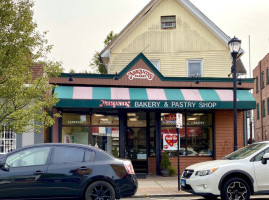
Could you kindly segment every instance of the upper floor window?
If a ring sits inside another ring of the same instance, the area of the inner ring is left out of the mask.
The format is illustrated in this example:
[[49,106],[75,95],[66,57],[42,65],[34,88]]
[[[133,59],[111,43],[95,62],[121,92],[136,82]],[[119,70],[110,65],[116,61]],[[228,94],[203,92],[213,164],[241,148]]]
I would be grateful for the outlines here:
[[188,60],[187,67],[187,73],[188,77],[201,77],[203,76],[202,71],[203,71],[202,60]]
[[262,117],[265,117],[266,116],[265,105],[265,100],[263,100],[262,103]]
[[269,68],[267,66],[266,73],[266,84],[269,84]]
[[259,92],[259,79],[257,75],[256,80],[256,92]]
[[160,70],[160,60],[150,60],[150,62],[154,65],[156,69],[158,69],[159,72]]
[[262,88],[264,88],[265,87],[264,82],[264,72],[262,72]]
[[260,112],[259,108],[260,108],[258,103],[257,105],[257,120],[260,119]]
[[173,16],[161,16],[161,29],[175,29],[176,27],[176,17],[175,15]]
[[269,96],[267,99],[267,113],[269,116]]

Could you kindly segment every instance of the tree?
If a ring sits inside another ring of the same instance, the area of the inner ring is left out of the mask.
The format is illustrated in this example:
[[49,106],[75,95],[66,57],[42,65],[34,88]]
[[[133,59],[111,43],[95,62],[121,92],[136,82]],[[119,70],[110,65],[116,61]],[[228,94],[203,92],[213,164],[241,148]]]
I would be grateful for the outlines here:
[[[53,118],[47,111],[51,110],[51,107],[56,104],[58,100],[56,96],[51,95],[52,87],[49,83],[49,77],[58,75],[62,70],[59,63],[46,60],[46,56],[50,51],[52,47],[48,43],[45,38],[46,32],[40,34],[37,30],[37,25],[33,19],[33,9],[34,3],[30,0],[1,0],[0,3],[0,86],[0,132],[4,125],[10,127],[17,133],[22,133],[26,131],[30,128],[35,130],[46,127],[51,126],[54,122]],[[36,66],[39,66],[40,72],[38,77],[35,72]]]
[[[90,66],[94,72],[104,74],[108,73],[107,72],[106,68],[104,64],[100,62],[99,57],[100,52],[96,51],[95,52],[90,62]],[[110,31],[108,35],[107,35],[105,40],[104,41],[104,47],[105,47],[118,35],[112,31]]]

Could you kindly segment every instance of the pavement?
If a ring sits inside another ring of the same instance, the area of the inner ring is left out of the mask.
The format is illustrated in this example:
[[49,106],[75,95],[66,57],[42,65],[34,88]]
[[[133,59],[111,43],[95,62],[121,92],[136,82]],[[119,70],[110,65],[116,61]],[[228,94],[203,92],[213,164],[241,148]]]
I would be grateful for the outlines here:
[[193,196],[192,194],[182,191],[178,191],[178,176],[162,177],[164,176],[152,175],[148,174],[145,178],[138,178],[138,189],[134,197],[148,197],[175,196]]

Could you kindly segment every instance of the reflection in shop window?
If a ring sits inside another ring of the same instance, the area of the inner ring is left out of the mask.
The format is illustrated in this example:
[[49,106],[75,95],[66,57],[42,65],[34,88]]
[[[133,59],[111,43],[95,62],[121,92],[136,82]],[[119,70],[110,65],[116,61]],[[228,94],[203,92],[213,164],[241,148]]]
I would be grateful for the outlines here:
[[114,152],[119,151],[119,128],[117,127],[92,127],[92,143],[91,145],[101,149],[110,153]]
[[[180,137],[180,150],[179,152],[181,156],[213,156],[213,142],[212,119],[212,113],[188,113],[187,118],[187,127],[185,126],[181,129],[179,129]],[[174,136],[177,134],[175,124],[174,125],[175,118],[174,120],[175,113],[162,113],[161,118],[162,116],[161,139],[161,144],[164,149],[171,149],[174,143],[177,142],[177,137],[166,137],[169,136]],[[177,156],[177,150],[167,150],[169,156]],[[183,114],[183,123],[185,120],[185,114]],[[176,140],[169,140],[173,138]],[[170,146],[167,145],[172,145]]]
[[89,145],[89,139],[88,135],[89,129],[88,127],[63,127],[62,130],[62,143],[75,143]]

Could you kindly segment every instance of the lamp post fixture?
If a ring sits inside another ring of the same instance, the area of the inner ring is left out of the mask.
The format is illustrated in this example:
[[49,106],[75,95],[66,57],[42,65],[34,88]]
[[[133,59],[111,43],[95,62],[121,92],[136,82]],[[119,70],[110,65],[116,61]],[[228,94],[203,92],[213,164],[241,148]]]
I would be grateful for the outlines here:
[[233,58],[233,64],[232,68],[233,78],[233,107],[234,125],[234,151],[236,151],[238,149],[237,144],[237,77],[236,62],[237,56],[241,48],[241,40],[237,39],[239,38],[233,37],[228,43],[228,47],[229,45],[230,52]]

